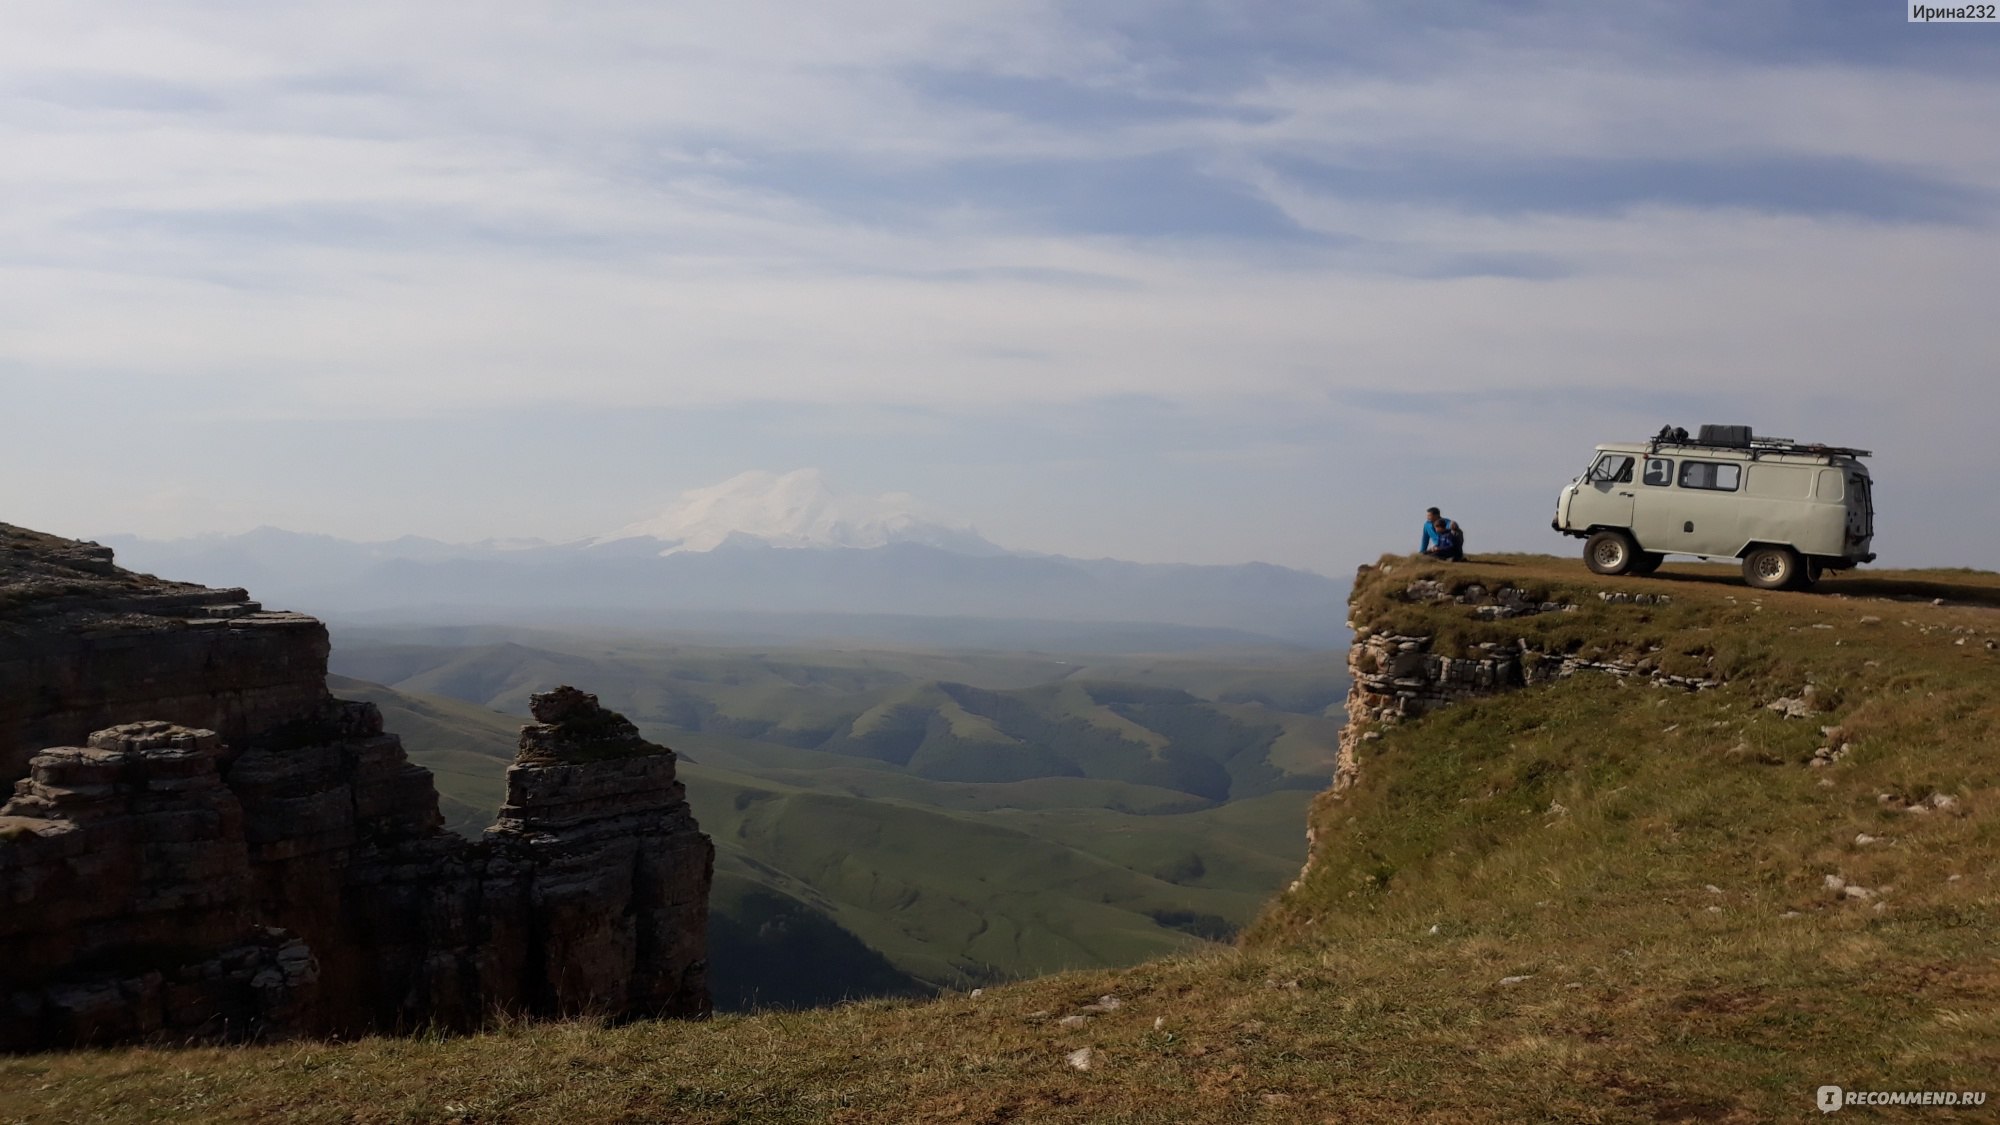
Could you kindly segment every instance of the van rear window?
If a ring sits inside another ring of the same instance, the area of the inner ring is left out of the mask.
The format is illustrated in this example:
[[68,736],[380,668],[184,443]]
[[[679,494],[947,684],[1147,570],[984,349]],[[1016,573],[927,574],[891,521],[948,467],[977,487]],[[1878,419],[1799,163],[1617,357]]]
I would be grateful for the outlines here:
[[1797,466],[1760,463],[1748,467],[1745,489],[1752,496],[1789,500],[1803,500],[1811,498],[1814,481],[1813,470]]
[[1686,488],[1723,491],[1737,491],[1741,476],[1741,465],[1736,463],[1723,463],[1689,460],[1682,463],[1679,481],[1680,486]]

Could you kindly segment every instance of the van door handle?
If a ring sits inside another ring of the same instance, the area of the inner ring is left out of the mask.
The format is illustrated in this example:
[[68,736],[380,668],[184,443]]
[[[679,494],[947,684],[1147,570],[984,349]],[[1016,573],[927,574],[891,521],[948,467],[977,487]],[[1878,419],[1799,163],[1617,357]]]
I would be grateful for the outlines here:
[[1625,497],[1634,497],[1635,493],[1621,490],[1618,495]]

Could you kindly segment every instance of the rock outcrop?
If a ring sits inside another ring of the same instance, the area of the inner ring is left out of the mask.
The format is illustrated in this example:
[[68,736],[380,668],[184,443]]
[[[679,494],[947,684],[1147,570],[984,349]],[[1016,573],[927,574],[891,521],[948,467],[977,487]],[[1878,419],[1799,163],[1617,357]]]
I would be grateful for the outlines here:
[[0,524],[0,785],[26,775],[28,758],[45,746],[82,744],[93,731],[123,723],[155,719],[216,731],[230,744],[311,712],[326,699],[325,668],[330,643],[323,624],[303,614],[266,611],[242,589],[211,589],[117,569],[110,549]]
[[693,821],[670,752],[573,687],[536,697],[499,820],[476,844],[444,831],[430,774],[411,763],[372,705],[334,700],[325,689],[326,629],[309,616],[266,613],[242,594],[174,584],[118,570],[103,549],[0,525],[0,780],[13,783],[14,797],[0,808],[0,1048],[17,1050],[153,1036],[212,1039],[473,1026],[494,1014],[702,1015],[708,1010],[704,939],[713,847]]
[[[1356,774],[1358,745],[1379,737],[1381,729],[1464,700],[1592,671],[1635,678],[1663,687],[1697,690],[1716,685],[1711,679],[1670,674],[1647,657],[1607,658],[1542,648],[1523,635],[1508,643],[1486,640],[1460,653],[1438,651],[1434,636],[1386,630],[1377,622],[1356,621],[1348,660],[1350,683],[1334,788],[1345,788]],[[1400,584],[1393,593],[1397,602],[1456,607],[1470,619],[1493,622],[1554,613],[1574,613],[1580,607],[1570,602],[1530,600],[1519,588],[1469,585],[1454,592],[1436,580],[1419,579]],[[1670,605],[1670,596],[1605,591],[1598,597],[1609,604]],[[1390,583],[1390,563],[1358,568],[1354,590]]]
[[[1526,630],[1506,641],[1487,640],[1447,651],[1433,634],[1399,631],[1380,620],[1350,619],[1353,636],[1348,659],[1350,682],[1330,799],[1339,800],[1360,774],[1363,745],[1380,739],[1385,729],[1460,702],[1592,671],[1675,689],[1699,690],[1717,685],[1715,680],[1669,673],[1650,656],[1611,656],[1550,648],[1531,638]],[[1451,610],[1470,620],[1489,624],[1579,611],[1577,602],[1534,599],[1520,587],[1471,584],[1452,587],[1436,579],[1392,577],[1400,564],[1386,562],[1358,567],[1350,601],[1359,606],[1370,594],[1386,594],[1391,603]],[[1670,605],[1671,595],[1600,590],[1597,597],[1606,604]],[[1318,841],[1311,825],[1307,828],[1307,861],[1291,887],[1299,887],[1312,869]]]

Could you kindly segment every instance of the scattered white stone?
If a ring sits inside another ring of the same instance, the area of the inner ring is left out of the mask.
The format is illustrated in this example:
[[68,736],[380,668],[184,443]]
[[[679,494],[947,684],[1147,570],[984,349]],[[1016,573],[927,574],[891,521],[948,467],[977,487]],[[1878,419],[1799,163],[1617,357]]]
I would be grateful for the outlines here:
[[1952,874],[1945,880],[1949,883],[1959,881],[1961,877],[1959,874]]
[[1051,1012],[1047,1010],[1040,1010],[1029,1013],[1026,1018],[1031,1019],[1044,1019],[1050,1016]]
[[1829,874],[1824,877],[1823,883],[1824,889],[1831,893],[1838,894],[1842,893],[1847,885],[1843,877],[1835,874]]
[[1533,974],[1526,974],[1501,978],[1498,985],[1510,987],[1521,984],[1532,978]]
[[1934,598],[1931,603],[1934,606],[1941,606],[1945,605],[1945,599],[1941,598]]
[[1948,810],[1954,808],[1957,804],[1956,798],[1950,795],[1942,793],[1934,793],[1929,799],[1932,807],[1941,810]]
[[1806,698],[1783,697],[1765,705],[1767,709],[1778,713],[1785,718],[1808,718],[1813,712],[1810,704]]
[[1780,918],[1796,918],[1802,916],[1802,912],[1794,910],[1791,910],[1781,913]]
[[1850,884],[1845,886],[1842,892],[1847,898],[1865,901],[1874,897],[1874,892],[1863,886]]
[[1865,833],[1858,833],[1853,842],[1858,846],[1865,846],[1877,842],[1879,838]]
[[1547,811],[1547,815],[1556,816],[1564,815],[1569,811],[1567,807],[1556,801],[1552,801]]
[[1087,1013],[1099,1013],[1115,1011],[1123,1007],[1123,1001],[1113,995],[1107,994],[1099,997],[1097,1001],[1084,1006],[1081,1011]]
[[1859,618],[1859,623],[1864,625],[1879,624],[1882,620],[1879,616],[1869,615]]
[[1721,913],[1723,909],[1719,906],[1713,906],[1713,905],[1706,908],[1707,912],[1714,913]]
[[1069,1029],[1081,1028],[1087,1025],[1089,1017],[1079,1014],[1074,1014],[1063,1017],[1056,1021],[1058,1027]]
[[1157,1016],[1153,1024],[1154,1030],[1162,1030],[1165,1026],[1165,1020],[1163,1016]]
[[1712,884],[1704,885],[1704,889],[1711,894],[1720,894],[1725,893],[1717,886]]
[[983,988],[974,988],[969,994],[971,998],[978,998],[983,996]]
[[1565,985],[1564,987],[1571,990],[1580,989],[1584,987],[1582,983],[1578,982],[1572,982]]
[[1095,1064],[1097,1056],[1096,1049],[1089,1047],[1084,1047],[1071,1052],[1067,1056],[1068,1065],[1080,1071],[1087,1071],[1092,1069]]
[[1433,936],[1439,935],[1441,931],[1441,924],[1434,924],[1429,928],[1428,933]]

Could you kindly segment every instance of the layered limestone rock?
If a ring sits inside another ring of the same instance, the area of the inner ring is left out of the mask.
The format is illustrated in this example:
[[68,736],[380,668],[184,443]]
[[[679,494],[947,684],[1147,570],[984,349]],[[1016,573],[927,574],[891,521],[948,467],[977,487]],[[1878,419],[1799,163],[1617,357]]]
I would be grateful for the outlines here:
[[215,731],[230,743],[312,711],[328,699],[324,680],[329,640],[323,624],[303,614],[267,612],[241,589],[218,590],[126,572],[114,566],[111,549],[0,524],[0,786],[26,775],[28,759],[45,746],[80,744],[95,730],[141,720],[163,720]]
[[707,1011],[705,936],[714,847],[695,827],[671,751],[644,741],[629,721],[600,707],[595,696],[566,687],[531,697],[531,711],[540,722],[523,727],[517,762],[507,770],[507,801],[486,837],[496,851],[495,865],[520,872],[512,885],[538,959],[527,968],[535,990],[519,999],[536,1010],[565,1013],[604,1007],[617,1011],[697,1014]]
[[[713,850],[689,812],[670,749],[644,741],[630,723],[572,687],[536,697],[499,822],[476,844],[444,831],[430,774],[412,763],[373,705],[332,700],[325,689],[326,630],[310,617],[265,613],[236,592],[184,587],[116,570],[104,549],[0,527],[0,739],[21,766],[0,822],[0,1048],[16,1050],[140,1037],[225,1038],[473,1026],[495,1014],[702,1015],[708,1010],[704,939]],[[107,728],[22,752],[40,733],[108,719]]]
[[293,934],[256,924],[241,805],[219,775],[222,741],[210,732],[148,721],[92,734],[87,746],[45,749],[0,814],[0,1044],[17,1050],[52,1043],[102,1041],[152,1033],[186,1036],[226,1036],[297,1024],[314,1007],[317,972],[309,951]]

